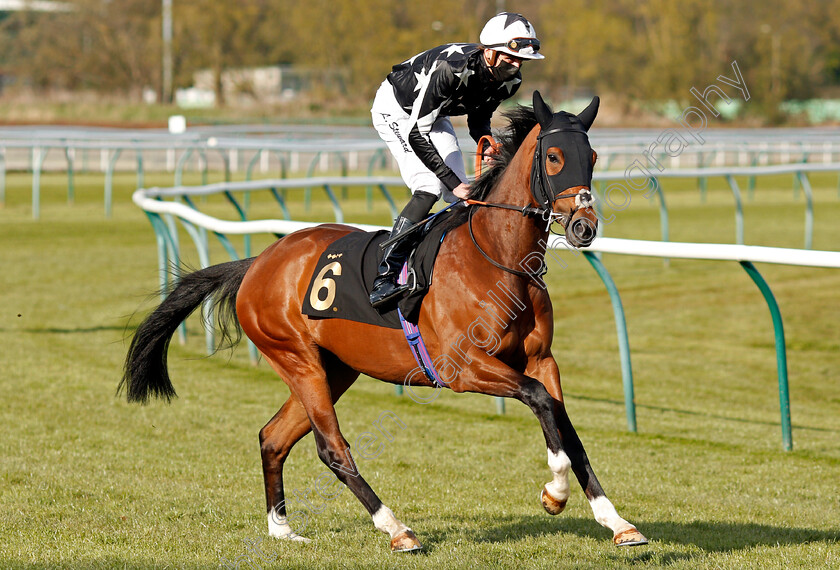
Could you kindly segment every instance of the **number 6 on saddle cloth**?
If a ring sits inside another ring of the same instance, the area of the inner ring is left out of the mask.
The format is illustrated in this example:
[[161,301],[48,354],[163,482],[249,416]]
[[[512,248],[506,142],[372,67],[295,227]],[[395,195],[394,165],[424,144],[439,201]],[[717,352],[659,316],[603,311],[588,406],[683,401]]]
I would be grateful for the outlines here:
[[395,307],[381,313],[370,305],[369,296],[382,255],[381,245],[388,237],[388,231],[369,232],[355,231],[341,238],[329,245],[318,260],[306,293],[301,312],[311,318],[337,318],[397,329],[403,329],[410,347],[420,367],[431,381],[442,384],[432,364],[417,326],[422,300],[432,282],[434,262],[447,231],[465,220],[463,208],[438,212],[422,229],[424,235],[419,245],[409,256],[400,277],[400,283],[412,284],[410,292],[399,301]]

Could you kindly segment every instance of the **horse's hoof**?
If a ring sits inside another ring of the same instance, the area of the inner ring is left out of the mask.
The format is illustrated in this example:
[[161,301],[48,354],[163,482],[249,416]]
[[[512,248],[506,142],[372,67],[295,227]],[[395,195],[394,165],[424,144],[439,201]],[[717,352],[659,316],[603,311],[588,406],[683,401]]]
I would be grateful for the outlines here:
[[634,527],[631,528],[616,534],[613,538],[614,545],[622,547],[625,546],[635,546],[648,544],[648,540]]
[[565,509],[566,501],[559,501],[555,499],[549,494],[545,488],[541,491],[540,498],[541,504],[548,514],[553,515],[558,515]]
[[392,552],[409,552],[421,550],[422,546],[411,529],[408,529],[392,539],[390,544]]

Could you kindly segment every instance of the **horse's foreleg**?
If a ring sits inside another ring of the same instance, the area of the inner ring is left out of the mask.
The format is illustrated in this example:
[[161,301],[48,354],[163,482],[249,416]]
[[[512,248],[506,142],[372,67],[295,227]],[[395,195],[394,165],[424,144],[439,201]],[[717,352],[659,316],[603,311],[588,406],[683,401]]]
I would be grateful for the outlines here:
[[564,509],[570,493],[568,478],[568,473],[572,463],[565,451],[557,422],[558,413],[557,406],[562,404],[550,394],[545,385],[531,377],[516,372],[499,361],[492,360],[482,363],[477,363],[459,376],[453,388],[459,391],[473,391],[498,396],[515,398],[526,404],[536,416],[543,430],[547,448],[549,466],[555,478],[545,486],[541,494],[541,501],[545,509],[552,514],[559,514]]
[[526,377],[527,381],[523,382],[521,400],[530,407],[539,420],[544,433],[547,449],[547,463],[553,474],[553,480],[546,484],[540,494],[540,499],[544,508],[549,514],[556,515],[563,511],[570,495],[570,490],[568,474],[574,463],[567,453],[566,442],[562,435],[562,431],[557,422],[559,409],[564,405],[552,396],[543,384],[533,379]]
[[564,447],[568,454],[571,466],[590,504],[596,521],[613,532],[613,542],[619,546],[629,546],[647,544],[647,539],[630,523],[618,515],[617,511],[605,493],[593,471],[583,446],[569,418],[563,403],[559,401],[558,412],[558,422]]
[[532,372],[541,378],[554,403],[553,410],[562,442],[563,451],[559,455],[548,449],[548,464],[554,475],[554,479],[546,485],[541,495],[541,502],[548,513],[554,515],[559,514],[564,508],[569,495],[568,471],[572,468],[592,508],[596,521],[612,531],[614,544],[623,546],[644,544],[648,541],[634,526],[619,516],[616,510],[606,495],[593,471],[582,443],[568,416],[563,400],[558,367],[553,358],[542,358]]
[[[512,397],[520,400],[530,408],[540,422],[547,446],[548,464],[554,475],[553,481],[546,484],[541,494],[541,501],[546,511],[552,514],[559,514],[564,509],[569,496],[568,472],[572,468],[584,490],[598,522],[613,531],[613,542],[618,545],[644,544],[648,542],[635,527],[620,517],[602,489],[590,465],[584,449],[568,417],[563,403],[556,363],[548,368],[554,371],[548,382],[542,382],[514,371],[499,361],[473,362],[473,366],[463,371],[451,387],[460,391],[475,391],[495,396]],[[544,368],[532,370],[536,373],[547,372]]]

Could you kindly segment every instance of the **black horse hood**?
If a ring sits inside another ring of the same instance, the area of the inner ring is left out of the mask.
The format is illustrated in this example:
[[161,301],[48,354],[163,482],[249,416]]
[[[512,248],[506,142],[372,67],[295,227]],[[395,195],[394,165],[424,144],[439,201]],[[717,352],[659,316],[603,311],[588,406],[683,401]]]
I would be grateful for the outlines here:
[[[587,132],[593,123],[599,107],[599,97],[594,97],[589,105],[578,115],[562,111],[554,114],[544,101],[538,91],[534,91],[533,100],[534,111],[541,128],[535,153],[535,160],[539,166],[532,170],[532,182],[531,186],[537,200],[548,208],[558,194],[570,188],[579,186],[590,187],[593,170],[593,151],[589,143]],[[544,165],[546,150],[551,147],[557,147],[562,151],[565,164],[559,173],[549,176],[545,173]],[[539,179],[546,176],[545,185]]]

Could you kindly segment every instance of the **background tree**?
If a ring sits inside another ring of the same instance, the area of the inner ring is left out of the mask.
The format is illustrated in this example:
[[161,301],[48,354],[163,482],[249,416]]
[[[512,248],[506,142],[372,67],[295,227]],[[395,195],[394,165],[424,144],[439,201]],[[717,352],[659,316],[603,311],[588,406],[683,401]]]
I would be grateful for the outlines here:
[[266,55],[272,50],[264,43],[268,40],[264,28],[272,24],[266,20],[271,11],[269,0],[252,0],[245,2],[221,2],[217,0],[180,0],[173,5],[174,35],[174,50],[178,54],[177,66],[181,72],[180,78],[185,79],[184,74],[202,67],[208,67],[213,71],[216,100],[221,106],[225,103],[222,85],[222,73],[225,69],[266,64]]
[[17,12],[6,18],[0,25],[0,51],[3,55],[3,66],[35,87],[47,88],[58,87],[70,89],[87,88],[137,94],[145,86],[158,84],[160,44],[160,9],[158,4],[144,0],[122,0],[118,2],[104,2],[100,0],[76,0],[73,11],[61,12]]
[[[806,98],[840,88],[840,0],[679,0],[507,0],[506,8],[524,13],[535,23],[547,60],[524,68],[528,83],[560,98],[596,91],[601,94],[617,94],[629,100],[686,102],[690,86],[704,87],[737,60],[754,97],[748,109],[768,112],[790,98]],[[441,43],[477,41],[482,24],[496,11],[497,0],[308,0],[300,3],[289,0],[174,0],[175,87],[191,86],[195,70],[212,69],[218,102],[223,102],[222,70],[240,67],[285,64],[345,77],[344,93],[323,93],[326,102],[341,97],[368,101],[393,64]],[[24,12],[0,13],[0,70],[37,89],[87,89],[136,95],[146,86],[161,88],[161,3],[157,0],[74,0],[72,11],[48,13]]]

